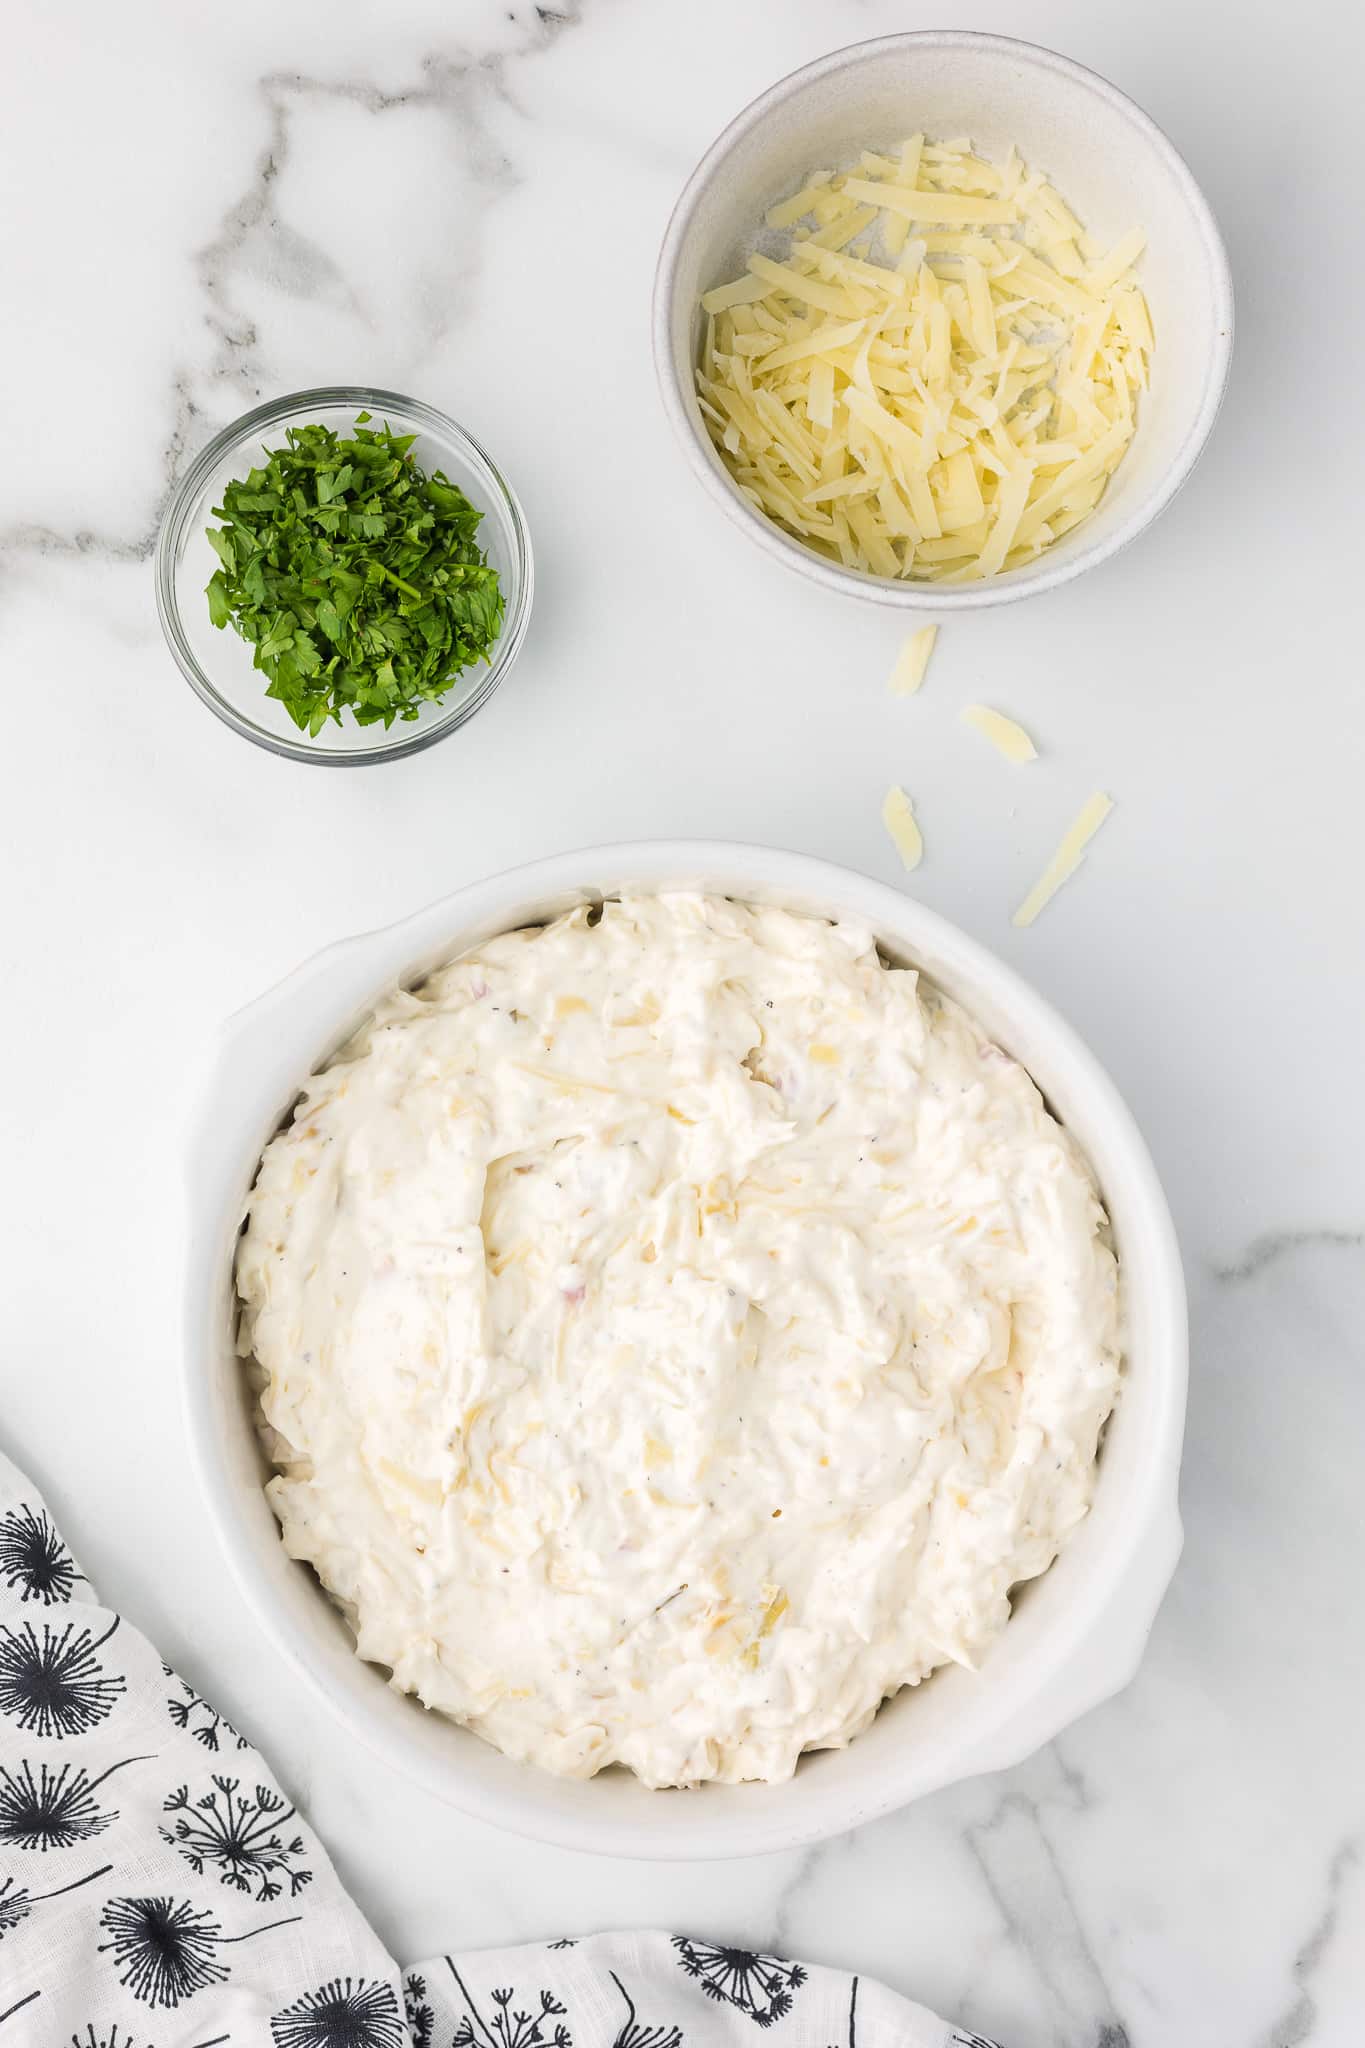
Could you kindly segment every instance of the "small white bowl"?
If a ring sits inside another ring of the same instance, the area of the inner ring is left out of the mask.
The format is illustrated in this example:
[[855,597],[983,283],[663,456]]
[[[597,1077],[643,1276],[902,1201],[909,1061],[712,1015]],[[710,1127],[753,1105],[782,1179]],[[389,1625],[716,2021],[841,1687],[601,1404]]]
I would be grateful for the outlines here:
[[[479,1819],[565,1847],[638,1858],[709,1858],[779,1850],[849,1829],[954,1781],[1017,1763],[1131,1679],[1181,1548],[1177,1493],[1186,1391],[1187,1347],[1184,1284],[1171,1220],[1150,1159],[1127,1109],[1091,1053],[1024,982],[958,930],[898,891],[816,859],[742,845],[662,841],[564,854],[468,887],[397,925],[329,948],[230,1023],[206,1092],[191,1152],[191,1240],[184,1362],[189,1429],[204,1499],[245,1595],[275,1644],[355,1733],[431,1793]],[[1013,1616],[976,1675],[952,1666],[889,1702],[848,1749],[806,1755],[789,1783],[652,1791],[619,1770],[586,1781],[563,1779],[505,1757],[470,1732],[390,1688],[383,1671],[358,1659],[350,1631],[309,1568],[288,1558],[263,1488],[269,1474],[254,1427],[254,1398],[235,1347],[234,1258],[246,1200],[264,1146],[287,1117],[304,1076],[339,1050],[388,987],[418,982],[436,966],[495,935],[624,890],[656,892],[686,887],[853,921],[873,930],[888,958],[917,965],[1026,1065],[1093,1165],[1111,1218],[1124,1281],[1126,1383],[1104,1439],[1094,1507],[1051,1570],[1019,1592]]]
[[[952,611],[990,606],[1055,587],[1115,554],[1163,510],[1189,474],[1213,426],[1226,383],[1232,347],[1233,292],[1227,257],[1215,220],[1184,160],[1147,115],[1115,87],[1067,58],[1020,41],[977,33],[932,31],[886,37],[840,50],[785,78],[744,110],[708,150],[684,190],[667,229],[656,276],[653,315],[654,353],[664,404],[693,470],[717,504],[771,555],[826,587],[908,610]],[[769,205],[795,191],[814,167],[846,165],[864,148],[889,149],[917,130],[937,139],[967,134],[986,155],[1001,161],[1012,143],[1027,163],[1045,171],[1086,227],[1108,242],[1137,225],[1149,236],[1139,272],[1156,332],[1150,391],[1141,397],[1137,432],[1095,511],[1033,563],[969,585],[897,581],[843,568],[790,537],[743,498],[713,447],[697,403],[694,376],[702,336],[701,294],[743,271]]]

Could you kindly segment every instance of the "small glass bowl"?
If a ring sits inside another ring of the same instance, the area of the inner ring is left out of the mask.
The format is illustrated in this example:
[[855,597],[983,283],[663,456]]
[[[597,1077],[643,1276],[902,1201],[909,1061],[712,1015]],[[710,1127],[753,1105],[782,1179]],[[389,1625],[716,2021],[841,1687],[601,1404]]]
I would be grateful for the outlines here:
[[[257,407],[216,436],[196,458],[175,488],[160,525],[155,559],[157,605],[166,640],[187,681],[206,705],[236,732],[277,754],[303,762],[350,766],[403,758],[428,747],[465,722],[487,701],[513,663],[525,637],[533,596],[533,558],[525,519],[515,494],[481,447],[457,423],[420,401],[384,390],[332,385],[291,394]],[[400,433],[416,433],[413,455],[425,472],[441,470],[483,515],[477,538],[500,581],[505,603],[504,624],[488,660],[463,672],[439,701],[424,705],[416,720],[360,727],[344,712],[341,725],[329,721],[314,738],[298,729],[280,703],[266,694],[268,678],[252,664],[253,648],[231,628],[211,625],[205,590],[218,562],[204,534],[227,482],[245,477],[289,426],[319,421],[342,434],[350,433],[361,410]]]

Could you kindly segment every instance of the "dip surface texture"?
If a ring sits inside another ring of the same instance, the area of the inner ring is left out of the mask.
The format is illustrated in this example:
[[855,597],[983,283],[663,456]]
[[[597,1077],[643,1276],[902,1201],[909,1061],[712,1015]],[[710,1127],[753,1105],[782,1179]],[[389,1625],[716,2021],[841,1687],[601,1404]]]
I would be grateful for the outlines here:
[[497,939],[380,1006],[373,1022],[308,1086],[291,1125],[266,1150],[238,1257],[243,1351],[255,1353],[275,1477],[268,1488],[290,1553],[309,1562],[351,1619],[361,1656],[392,1668],[394,1682],[516,1756],[576,1776],[619,1761],[652,1786],[788,1776],[803,1749],[845,1744],[892,1693],[950,1659],[973,1664],[1008,1620],[1010,1587],[1045,1570],[1089,1506],[1099,1432],[1120,1386],[1117,1268],[1086,1164],[1022,1070],[911,971],[884,967],[865,929],[677,894],[624,901]]

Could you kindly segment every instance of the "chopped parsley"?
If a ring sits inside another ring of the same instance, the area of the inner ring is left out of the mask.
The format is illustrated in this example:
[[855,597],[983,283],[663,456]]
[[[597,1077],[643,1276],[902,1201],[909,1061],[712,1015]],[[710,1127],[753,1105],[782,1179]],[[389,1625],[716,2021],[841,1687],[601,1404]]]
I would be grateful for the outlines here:
[[280,700],[297,727],[315,736],[329,718],[339,724],[345,711],[360,725],[416,719],[424,703],[440,699],[465,669],[488,656],[503,623],[504,601],[497,575],[475,540],[482,515],[439,469],[428,476],[410,455],[416,436],[367,425],[372,415],[361,412],[349,439],[318,422],[286,429],[284,446],[267,452],[266,464],[227,486],[207,534],[221,564],[206,588],[211,621],[220,629],[230,624],[254,648],[253,665],[269,679],[266,695]]

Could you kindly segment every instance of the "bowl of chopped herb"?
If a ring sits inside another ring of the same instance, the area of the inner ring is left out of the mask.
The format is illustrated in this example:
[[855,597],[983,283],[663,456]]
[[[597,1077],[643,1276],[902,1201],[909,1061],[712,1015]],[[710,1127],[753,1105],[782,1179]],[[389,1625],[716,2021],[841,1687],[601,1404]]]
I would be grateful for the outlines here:
[[191,687],[220,719],[254,743],[293,760],[353,766],[410,756],[463,724],[491,695],[520,650],[530,615],[534,575],[529,534],[516,495],[485,452],[456,422],[420,401],[383,390],[338,385],[295,393],[261,405],[215,436],[182,476],[163,516],[155,561],[158,610],[170,649]]

